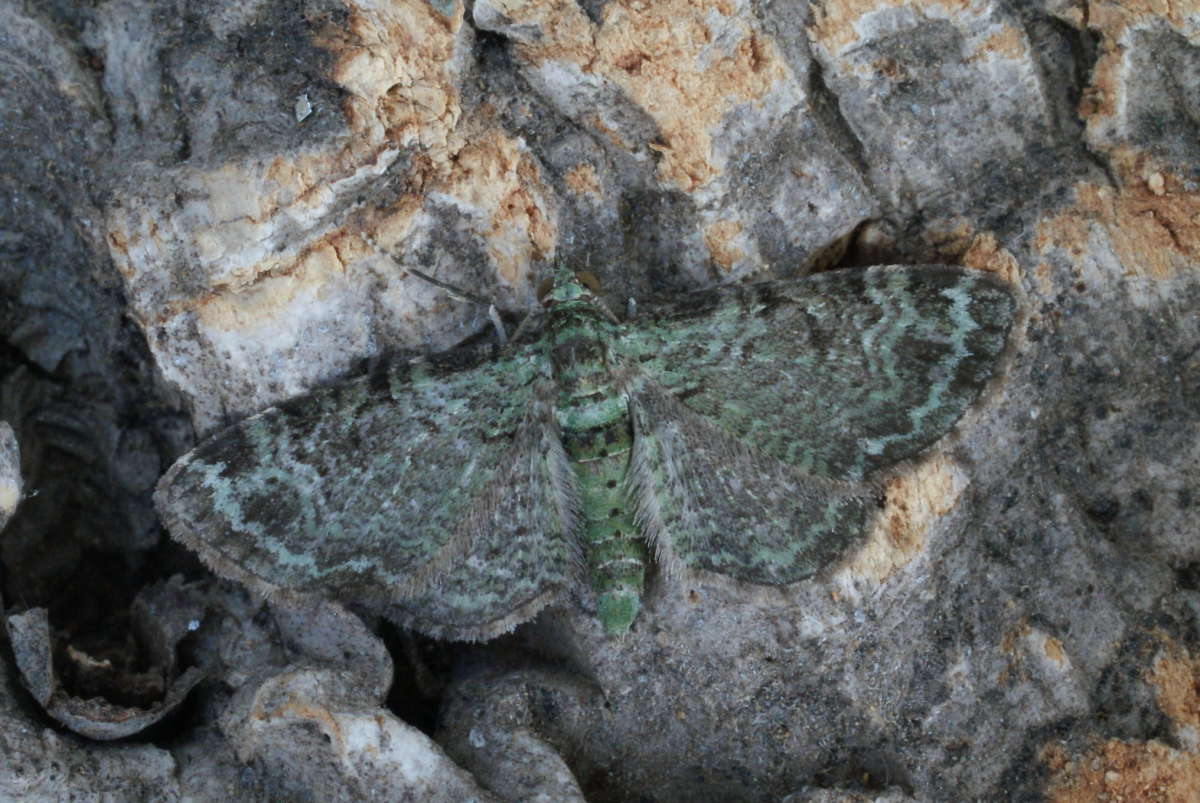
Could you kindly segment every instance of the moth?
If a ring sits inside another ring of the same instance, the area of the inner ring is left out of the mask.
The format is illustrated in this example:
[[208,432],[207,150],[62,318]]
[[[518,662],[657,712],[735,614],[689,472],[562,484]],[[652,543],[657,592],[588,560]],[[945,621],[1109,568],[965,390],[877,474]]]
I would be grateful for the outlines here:
[[227,428],[177,461],[156,487],[156,504],[171,535],[193,549],[218,573],[267,594],[283,589],[320,594],[371,611],[438,638],[484,641],[505,632],[570,595],[591,605],[608,634],[625,634],[638,614],[651,552],[666,575],[711,571],[749,584],[784,585],[807,579],[853,546],[878,504],[873,474],[926,448],[949,430],[988,382],[1014,320],[1014,299],[1007,285],[990,275],[944,266],[882,266],[693,292],[620,323],[604,308],[593,280],[561,268],[543,291],[544,324],[539,336],[514,341],[497,354],[462,347],[290,400]]

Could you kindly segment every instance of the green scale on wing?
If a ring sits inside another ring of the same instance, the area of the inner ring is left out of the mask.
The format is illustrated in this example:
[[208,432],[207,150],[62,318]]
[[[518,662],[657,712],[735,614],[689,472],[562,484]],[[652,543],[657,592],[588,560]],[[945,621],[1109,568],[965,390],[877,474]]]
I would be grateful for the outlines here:
[[617,330],[577,281],[559,281],[547,300],[552,307],[549,329],[554,377],[559,389],[557,417],[565,451],[576,473],[584,553],[592,587],[597,596],[597,617],[609,635],[625,634],[639,611],[647,558],[646,548],[633,519],[627,491],[627,478],[632,452],[632,424],[627,401],[618,384],[609,349]]

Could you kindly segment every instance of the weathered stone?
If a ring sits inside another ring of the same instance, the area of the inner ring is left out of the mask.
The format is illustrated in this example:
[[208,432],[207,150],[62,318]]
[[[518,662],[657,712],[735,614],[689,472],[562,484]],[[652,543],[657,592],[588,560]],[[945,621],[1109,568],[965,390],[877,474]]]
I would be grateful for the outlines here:
[[[498,304],[512,322],[534,307],[534,286],[558,257],[600,273],[612,306],[766,271],[782,276],[831,265],[950,261],[1000,274],[1021,291],[1021,319],[1000,380],[937,453],[889,479],[880,527],[834,570],[789,592],[755,593],[715,582],[673,589],[651,576],[646,615],[621,642],[602,637],[589,614],[561,611],[484,650],[406,641],[397,709],[433,732],[425,706],[441,706],[437,737],[474,782],[381,705],[383,647],[352,648],[371,668],[357,675],[330,645],[372,641],[350,618],[300,616],[327,647],[289,647],[270,610],[224,586],[211,593],[221,614],[192,637],[198,664],[214,674],[167,750],[47,735],[9,669],[0,730],[12,760],[0,773],[4,793],[51,797],[104,789],[211,798],[280,796],[295,762],[317,758],[340,789],[404,791],[398,766],[415,757],[460,789],[517,798],[525,771],[537,777],[527,788],[591,799],[962,799],[1135,797],[1153,784],[1177,800],[1197,797],[1194,701],[1200,640],[1200,542],[1193,519],[1200,486],[1200,279],[1200,196],[1196,172],[1197,16],[1187,3],[792,3],[740,0],[462,2],[186,4],[120,0],[86,8],[0,3],[0,256],[3,410],[22,445],[25,495],[2,543],[6,598],[58,610],[111,612],[187,560],[156,543],[148,489],[195,434],[352,371],[360,360],[391,350],[439,350],[489,329],[487,312],[409,274],[412,267]],[[362,752],[329,734],[337,723],[381,751],[352,782]],[[81,604],[65,591],[82,587],[105,603]],[[243,727],[250,710],[279,718]],[[384,734],[413,750],[387,752]]]

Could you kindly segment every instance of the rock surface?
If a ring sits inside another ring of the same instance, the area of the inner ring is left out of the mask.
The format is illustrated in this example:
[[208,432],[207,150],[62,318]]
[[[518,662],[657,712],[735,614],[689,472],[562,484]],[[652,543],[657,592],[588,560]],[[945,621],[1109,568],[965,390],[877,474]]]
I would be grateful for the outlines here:
[[[474,0],[178,2],[119,0],[79,8],[0,1],[0,413],[21,445],[14,515],[0,541],[7,614],[43,608],[54,631],[92,656],[127,648],[138,593],[180,572],[196,583],[206,614],[170,660],[207,673],[179,713],[117,746],[57,732],[8,659],[0,704],[0,790],[10,797],[98,797],[115,788],[144,799],[423,798],[436,786],[454,799],[731,800],[1191,799],[1200,796],[1200,531],[1200,276],[1200,10],[1194,4],[712,0]],[[350,373],[387,351],[437,351],[489,331],[488,309],[414,276],[415,269],[497,304],[510,325],[534,308],[537,283],[560,258],[598,274],[615,308],[714,283],[879,263],[950,262],[999,274],[1015,287],[1023,312],[1001,375],[949,439],[887,478],[887,506],[866,542],[823,576],[779,592],[653,578],[643,617],[624,640],[607,640],[586,611],[552,610],[512,636],[483,646],[429,643],[309,600],[258,601],[209,578],[189,554],[162,539],[149,492],[171,461],[216,426]]]

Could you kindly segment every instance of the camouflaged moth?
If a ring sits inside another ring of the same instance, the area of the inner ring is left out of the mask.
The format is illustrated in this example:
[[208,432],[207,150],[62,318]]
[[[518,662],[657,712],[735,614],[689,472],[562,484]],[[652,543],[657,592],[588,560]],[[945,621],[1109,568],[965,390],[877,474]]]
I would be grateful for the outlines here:
[[807,278],[724,287],[688,294],[621,325],[604,308],[589,280],[561,269],[544,294],[545,322],[539,336],[510,343],[499,355],[461,347],[283,403],[227,428],[179,460],[160,482],[155,499],[171,534],[197,551],[218,572],[266,593],[281,589],[315,592],[382,614],[435,637],[483,640],[505,632],[567,594],[590,600],[609,634],[625,633],[638,613],[650,551],[666,572],[715,572],[752,584],[781,585],[804,580],[841,555],[863,530],[876,499],[870,474],[917,453],[944,435],[983,389],[1006,342],[1015,307],[1009,287],[989,275],[943,266],[906,266],[834,271]]

